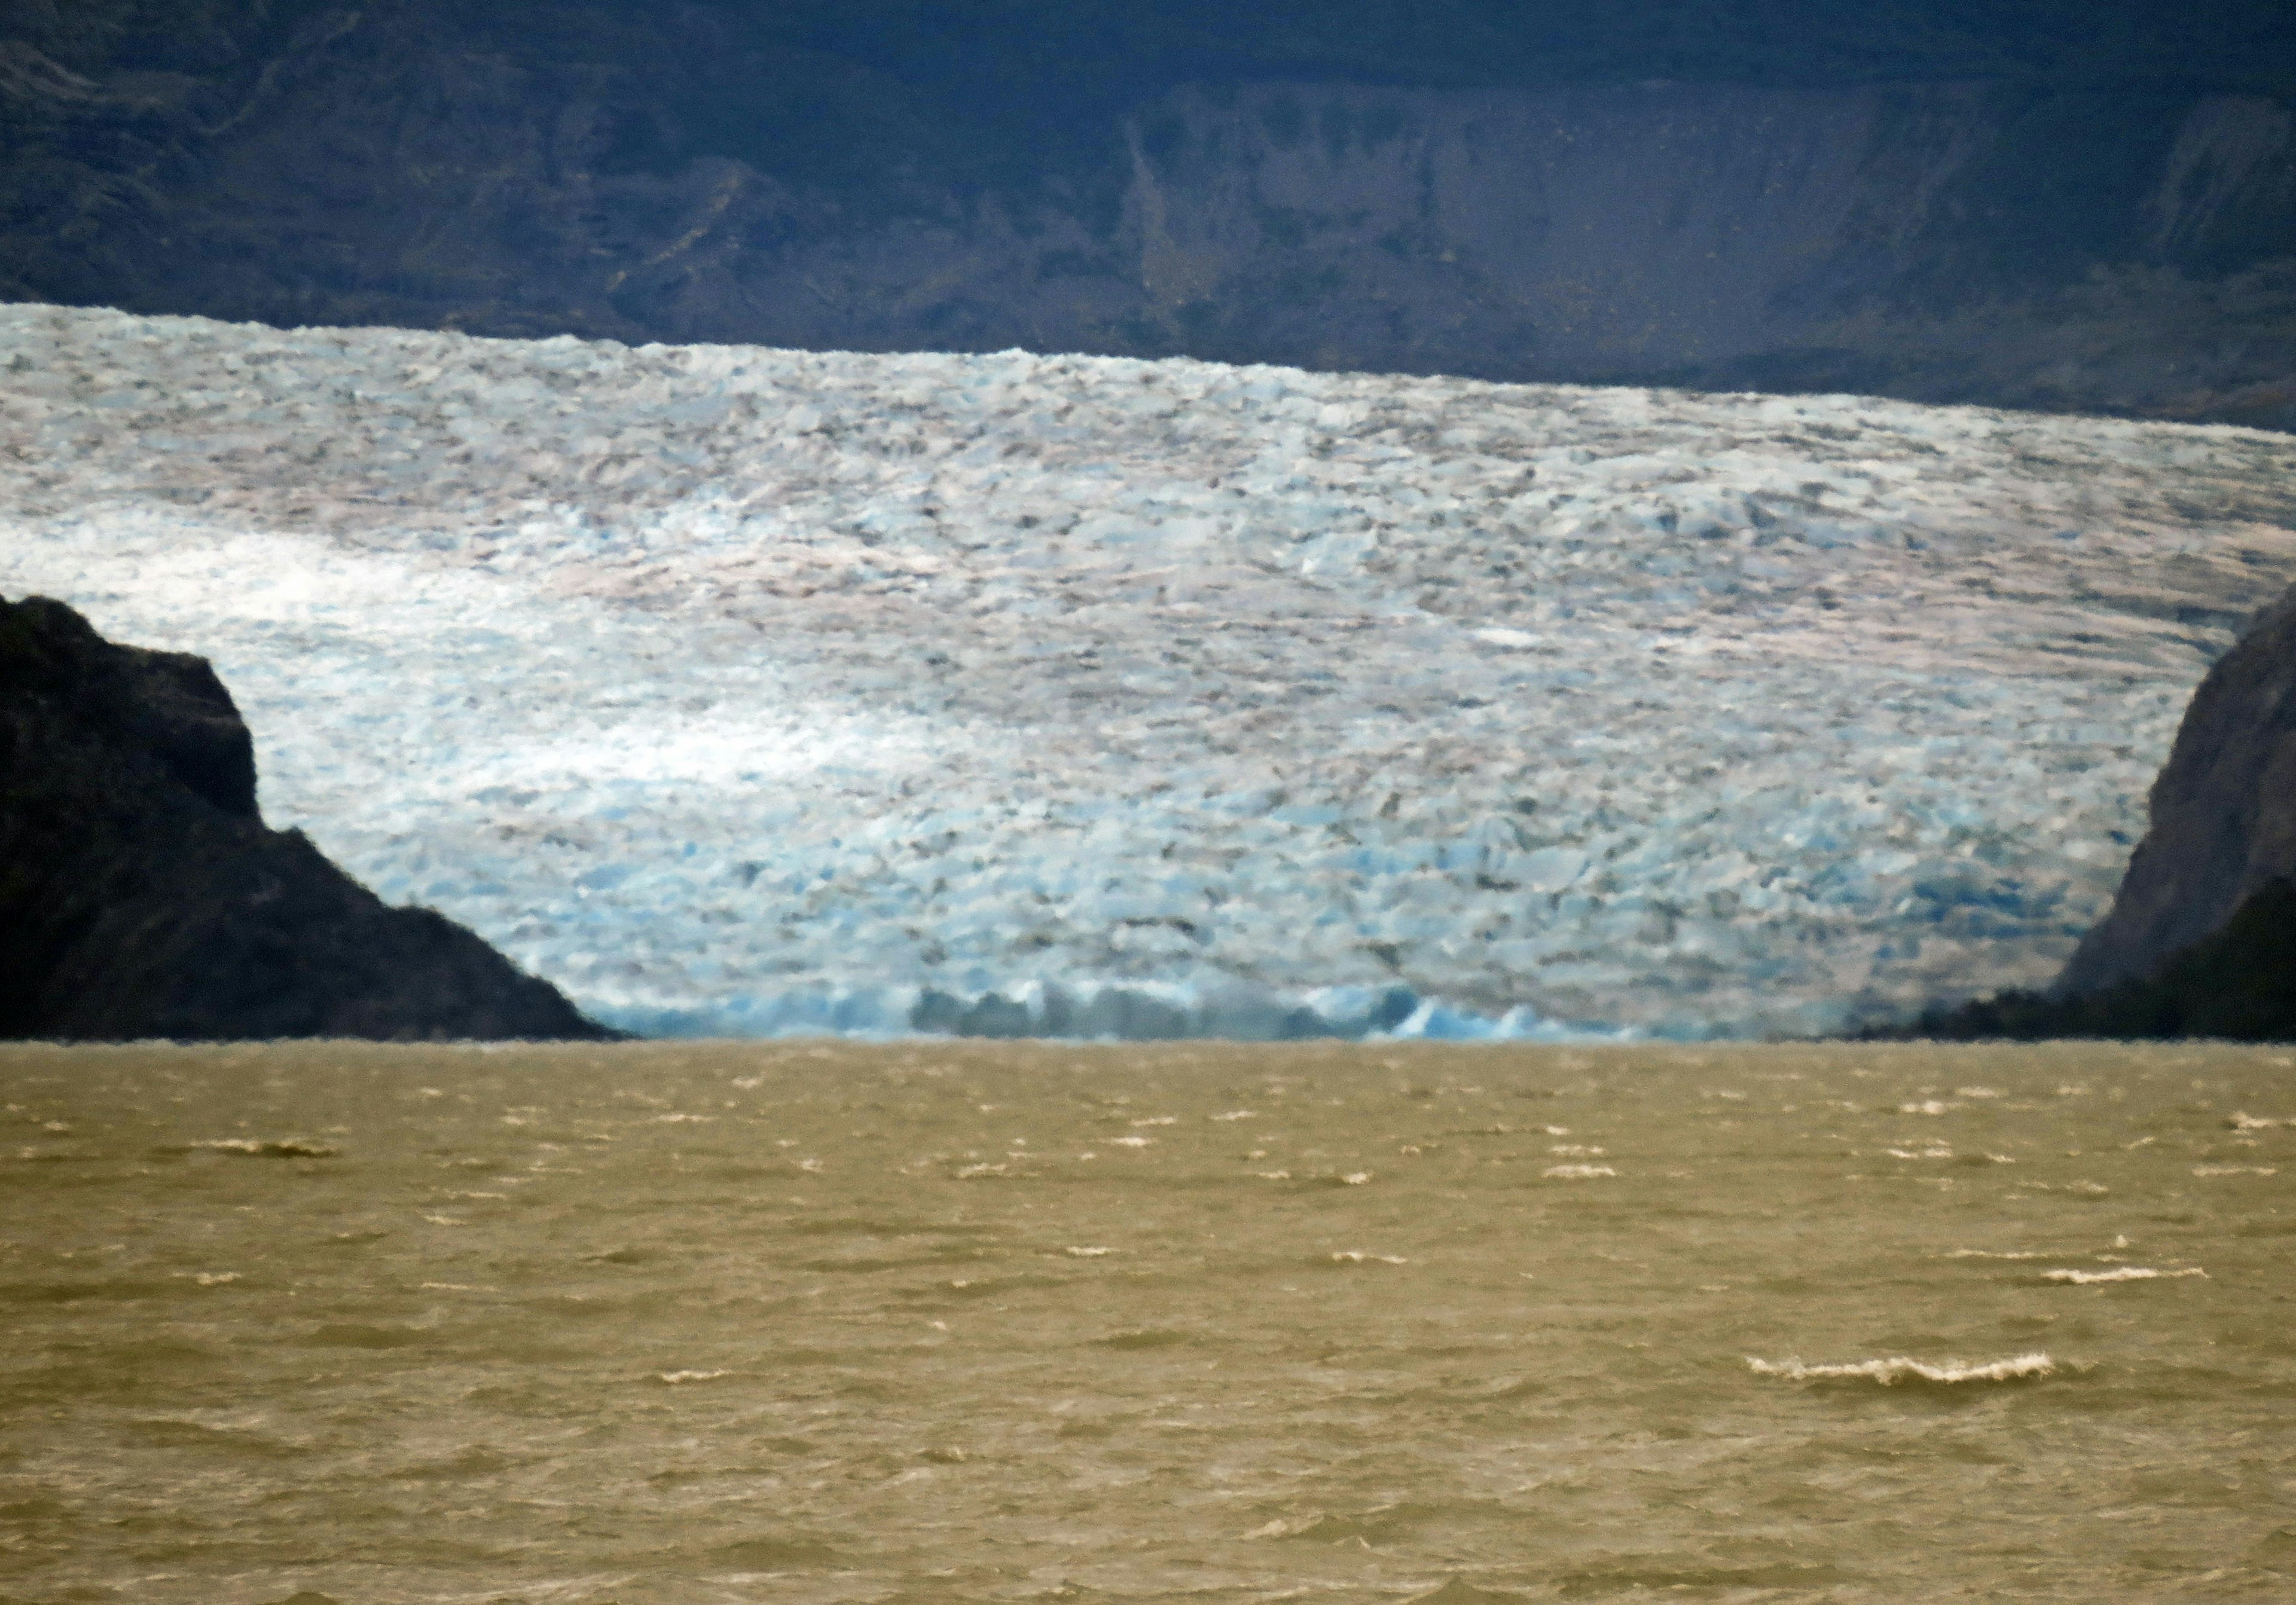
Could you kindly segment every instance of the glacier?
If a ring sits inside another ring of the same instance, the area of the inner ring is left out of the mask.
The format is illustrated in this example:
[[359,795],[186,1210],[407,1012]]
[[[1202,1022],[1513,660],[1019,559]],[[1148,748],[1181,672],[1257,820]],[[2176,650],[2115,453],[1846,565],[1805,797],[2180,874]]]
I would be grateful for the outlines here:
[[614,1025],[664,1035],[972,1032],[1101,1036],[1728,1036],[1806,1032],[1975,989],[2045,982],[2111,900],[2185,699],[2251,612],[2296,579],[2296,439],[2258,431],[1825,397],[1693,394],[1029,354],[890,356],[252,326],[20,304],[0,307],[0,591],[67,600],[113,638],[209,656],[255,732],[265,807],[391,901],[436,905]]

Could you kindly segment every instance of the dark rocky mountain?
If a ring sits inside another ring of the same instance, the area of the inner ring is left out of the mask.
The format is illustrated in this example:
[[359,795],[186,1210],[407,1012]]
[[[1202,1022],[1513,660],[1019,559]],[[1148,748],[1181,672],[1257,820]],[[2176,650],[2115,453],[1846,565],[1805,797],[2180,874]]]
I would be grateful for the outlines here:
[[251,739],[228,694],[204,659],[113,645],[63,603],[37,598],[0,604],[0,1039],[195,1040],[354,1037],[390,1040],[604,1039],[613,1035],[584,1018],[549,984],[521,972],[470,931],[428,910],[389,907],[330,863],[299,832],[266,829],[258,810]]
[[2296,588],[2259,617],[2237,645],[2214,665],[2195,693],[2150,799],[2150,821],[2108,915],[2088,933],[2048,994],[2008,993],[1928,1012],[1916,1022],[1873,1034],[1950,1038],[2079,1036],[2149,1037],[2202,1036],[2254,1040],[2296,1040]]
[[540,0],[480,7],[428,0],[0,0],[0,296],[287,323],[390,323],[485,332],[876,349],[1030,348],[1537,379],[1831,390],[2296,426],[2296,16],[2253,3],[2016,0],[1983,7],[1816,0],[1640,0],[1609,7],[1465,0],[1341,4],[829,0]]
[[2150,798],[2150,823],[2108,915],[2086,937],[2053,990],[2075,996],[2156,973],[2175,954],[2218,931],[2251,899],[2296,873],[2296,590],[2266,610],[2234,648],[2213,666],[2193,698]]
[[2243,901],[2220,929],[2171,954],[2154,970],[2079,994],[2005,993],[1954,1008],[1931,1010],[1912,1025],[1869,1034],[1879,1036],[1964,1040],[2085,1037],[2127,1040],[2199,1037],[2245,1041],[2296,1041],[2296,884],[2276,878]]

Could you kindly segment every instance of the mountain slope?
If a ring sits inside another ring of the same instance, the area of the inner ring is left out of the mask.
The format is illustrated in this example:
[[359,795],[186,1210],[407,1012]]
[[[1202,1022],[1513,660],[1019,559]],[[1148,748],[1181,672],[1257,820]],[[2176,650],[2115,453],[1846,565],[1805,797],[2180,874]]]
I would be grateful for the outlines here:
[[2087,995],[2124,980],[2149,978],[2175,954],[2219,930],[2251,898],[2296,873],[2296,590],[2265,611],[2238,645],[2215,664],[2194,694],[2150,798],[2150,824],[2107,916],[2086,936],[2054,988],[2064,995]]
[[1487,377],[1825,391],[2296,426],[2296,34],[2271,7],[1997,6],[1979,23],[1926,6],[1430,7],[1139,6],[709,5],[204,3],[171,15],[146,0],[94,0],[68,8],[19,4],[0,27],[0,294],[261,321],[859,349],[1069,350]]
[[2241,1041],[2296,1041],[2296,883],[2275,878],[2246,897],[2218,929],[2168,954],[2149,969],[2082,992],[2011,991],[1923,1012],[1909,1024],[1867,1029],[1867,1038],[1948,1040],[2036,1040],[2054,1038],[2157,1039],[2196,1037]]
[[258,813],[251,741],[230,697],[202,659],[111,645],[67,606],[38,597],[0,604],[0,1038],[217,1040],[334,1036],[412,1040],[512,1037],[594,1039],[605,1036],[545,983],[519,973],[465,929],[426,909],[388,908],[326,861],[302,834],[266,830]]
[[2296,1039],[2296,588],[2262,611],[2235,645],[2211,667],[2187,706],[2166,763],[2150,790],[2148,824],[2106,915],[2090,929],[2048,991],[2013,988],[1954,1006],[1932,1006],[1908,1024],[1871,1027],[1867,1036],[1944,1039],[2212,1036],[2242,1040]]

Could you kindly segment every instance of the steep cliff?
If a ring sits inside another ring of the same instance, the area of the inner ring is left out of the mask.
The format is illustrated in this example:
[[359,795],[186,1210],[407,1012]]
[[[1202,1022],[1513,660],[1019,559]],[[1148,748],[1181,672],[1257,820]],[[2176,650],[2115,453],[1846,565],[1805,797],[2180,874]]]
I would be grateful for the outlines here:
[[[1042,49],[932,6],[201,4],[167,18],[144,0],[17,7],[15,37],[0,14],[0,295],[295,324],[390,324],[816,348],[1078,350],[1506,378],[1859,391],[2296,427],[2296,140],[2286,100],[2287,30],[2265,28],[2240,66],[2240,29],[2188,29],[2213,53],[2184,56],[2143,31],[2088,49],[2062,19],[1989,54],[1924,9],[1845,19],[1812,2],[1775,12],[1769,35],[1634,45],[1639,25],[1529,15],[1381,53],[1362,29],[1329,49],[1296,20],[1269,31],[1277,6],[1178,7],[1096,56],[1046,8]],[[1628,8],[1663,41],[1680,20],[1661,5]]]
[[2168,760],[2151,790],[2149,828],[2136,848],[2109,913],[2089,930],[2048,991],[2012,990],[1927,1011],[1910,1024],[1876,1028],[1867,1036],[1944,1039],[2212,1036],[2243,1040],[2296,1040],[2296,588],[2259,614],[2251,628],[2208,673],[2185,710]]
[[2171,957],[2218,930],[2252,897],[2296,873],[2296,590],[2266,611],[2243,640],[2211,668],[2192,700],[2168,761],[2151,792],[2149,830],[2138,846],[2111,912],[2085,938],[2054,989],[2062,995],[2079,995],[2157,973]]
[[1931,1009],[1910,1025],[1867,1032],[1868,1036],[1940,1040],[2030,1040],[2074,1036],[2125,1040],[2198,1037],[2247,1041],[2296,1041],[2296,883],[2275,878],[2243,902],[2221,929],[2170,954],[2153,970],[2073,995],[2013,990],[1950,1009]]
[[0,605],[0,1038],[214,1040],[323,1036],[408,1040],[605,1038],[548,984],[521,973],[472,934],[430,910],[389,907],[332,865],[299,832],[268,831],[258,813],[251,740],[229,696],[203,659],[112,645],[63,603],[36,598]]

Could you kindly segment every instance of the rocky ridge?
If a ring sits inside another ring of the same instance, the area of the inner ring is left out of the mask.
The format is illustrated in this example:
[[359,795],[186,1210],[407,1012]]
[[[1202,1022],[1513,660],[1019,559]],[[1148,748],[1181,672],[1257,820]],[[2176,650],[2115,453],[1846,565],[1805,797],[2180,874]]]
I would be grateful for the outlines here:
[[2238,645],[2213,666],[2191,700],[2168,761],[2150,793],[2150,827],[2136,848],[2111,911],[2086,937],[2053,990],[2062,995],[2081,995],[2156,973],[2175,956],[2225,927],[2250,900],[2296,873],[2296,590],[2264,611]]
[[2243,1040],[2296,1039],[2296,588],[2262,611],[2235,646],[2213,665],[2191,700],[2149,799],[2149,822],[2107,914],[2091,928],[2056,980],[2045,991],[2012,989],[1953,1007],[1932,1007],[1909,1025],[1882,1028],[1868,1035],[1951,1039],[2209,1036]]
[[613,1035],[584,1018],[549,984],[521,973],[468,930],[427,908],[390,908],[330,863],[299,831],[266,829],[259,814],[251,737],[228,693],[204,659],[111,644],[68,605],[38,597],[0,604],[0,1039],[195,1040],[353,1037],[389,1040],[602,1039]]
[[2296,427],[2296,123],[2271,71],[2169,70],[2143,50],[2105,77],[1953,78],[1954,56],[1910,55],[1878,75],[1750,78],[1766,51],[1683,80],[1603,55],[1581,82],[1318,79],[1296,51],[1240,81],[1168,70],[1090,108],[1023,117],[991,137],[925,96],[881,46],[813,40],[726,5],[454,8],[429,0],[193,6],[171,18],[136,0],[0,14],[0,296],[297,325],[388,324],[480,332],[879,351],[1037,349],[1523,380],[1824,392]]

